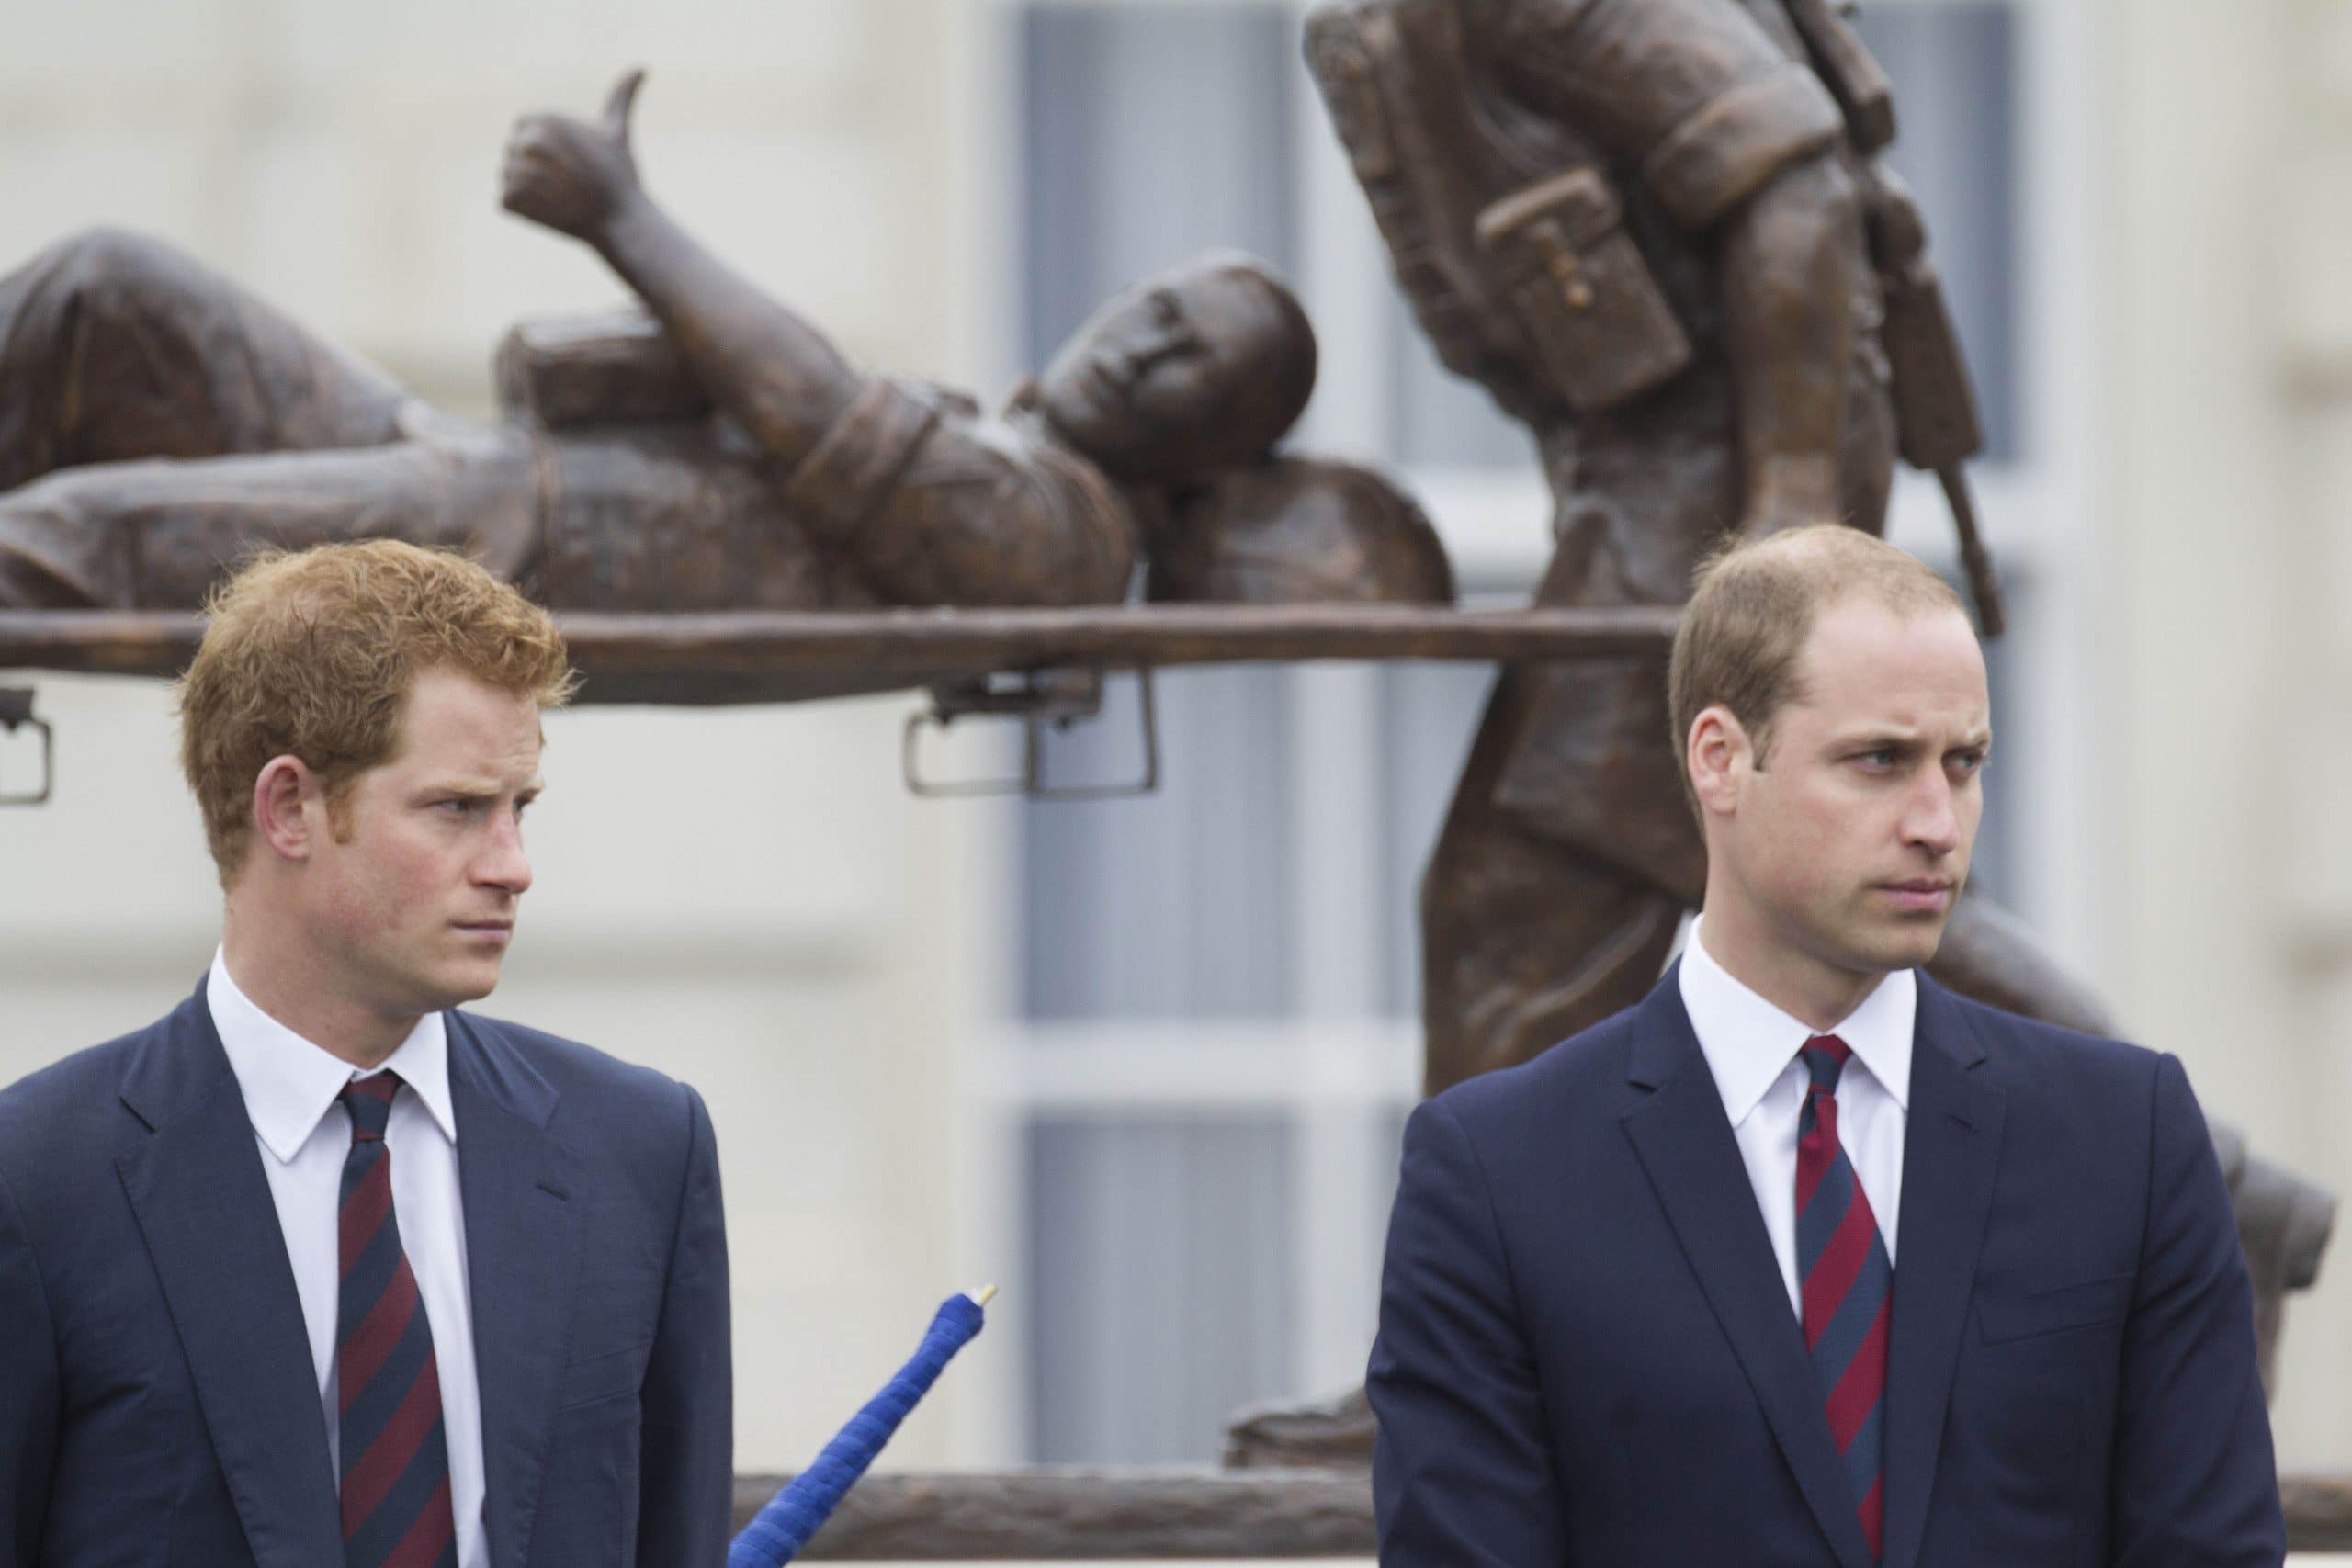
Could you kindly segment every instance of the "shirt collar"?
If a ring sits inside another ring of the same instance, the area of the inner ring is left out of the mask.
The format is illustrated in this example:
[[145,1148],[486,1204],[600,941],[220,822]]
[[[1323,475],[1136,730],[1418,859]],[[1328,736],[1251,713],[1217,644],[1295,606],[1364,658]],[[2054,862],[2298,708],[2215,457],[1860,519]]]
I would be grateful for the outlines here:
[[1794,1059],[1804,1043],[1818,1032],[1835,1032],[1898,1105],[1906,1111],[1917,1010],[1917,977],[1911,969],[1891,972],[1834,1030],[1816,1032],[1755,992],[1718,964],[1701,941],[1702,921],[1693,921],[1679,968],[1679,985],[1687,1012],[1734,1127],[1744,1122]]
[[[257,1135],[280,1163],[290,1163],[349,1081],[368,1076],[276,1021],[244,995],[230,976],[223,953],[217,951],[207,984],[207,1003]],[[446,1022],[441,1012],[426,1013],[379,1070],[394,1070],[424,1106],[445,1136],[454,1144],[457,1134],[448,1082]]]

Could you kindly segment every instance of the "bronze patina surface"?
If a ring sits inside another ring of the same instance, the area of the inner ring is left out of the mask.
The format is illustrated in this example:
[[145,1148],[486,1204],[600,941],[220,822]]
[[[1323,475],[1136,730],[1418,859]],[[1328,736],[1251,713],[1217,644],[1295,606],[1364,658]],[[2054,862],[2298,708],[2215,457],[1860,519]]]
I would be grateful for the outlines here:
[[1142,565],[1156,596],[1239,604],[1451,601],[1452,573],[1427,518],[1394,485],[1359,466],[1274,455],[1313,389],[1317,356],[1313,328],[1286,285],[1254,257],[1217,252],[1178,265],[1109,300],[1037,376],[992,412],[964,392],[856,368],[813,322],[752,287],[666,213],[638,177],[628,128],[641,73],[628,74],[597,119],[526,115],[506,148],[503,198],[510,210],[591,247],[635,296],[630,310],[594,319],[524,323],[498,350],[502,418],[468,420],[423,404],[380,369],[320,339],[228,279],[157,241],[106,230],[64,240],[0,281],[0,609],[194,608],[228,564],[252,549],[382,535],[463,549],[557,608],[619,611],[1107,604],[1125,600]]

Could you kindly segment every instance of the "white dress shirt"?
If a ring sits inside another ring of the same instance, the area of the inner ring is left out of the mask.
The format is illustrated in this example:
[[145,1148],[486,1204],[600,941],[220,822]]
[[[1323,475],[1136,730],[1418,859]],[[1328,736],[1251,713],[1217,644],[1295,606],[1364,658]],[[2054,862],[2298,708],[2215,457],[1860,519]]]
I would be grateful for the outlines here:
[[1801,1284],[1797,1270],[1794,1188],[1798,1125],[1809,1076],[1797,1053],[1816,1033],[1836,1033],[1852,1051],[1836,1089],[1839,1138],[1879,1224],[1890,1265],[1895,1261],[1905,1124],[1917,1005],[1917,976],[1908,969],[1891,973],[1833,1030],[1815,1031],[1775,1006],[1724,970],[1704,948],[1702,920],[1691,927],[1678,973],[1681,998],[1723,1100],[1794,1311],[1802,1317]]
[[[321,1396],[325,1441],[339,1475],[339,1403],[334,1359],[340,1274],[338,1224],[341,1176],[353,1136],[350,1118],[335,1102],[346,1082],[368,1076],[267,1016],[238,988],[217,953],[207,988],[208,1005],[254,1126],[300,1302]],[[440,1384],[459,1568],[489,1568],[482,1510],[484,1482],[480,1404],[468,1288],[467,1255],[444,1020],[438,1013],[425,1015],[379,1070],[397,1071],[404,1086],[391,1102],[386,1134],[394,1204],[401,1237],[431,1330]]]

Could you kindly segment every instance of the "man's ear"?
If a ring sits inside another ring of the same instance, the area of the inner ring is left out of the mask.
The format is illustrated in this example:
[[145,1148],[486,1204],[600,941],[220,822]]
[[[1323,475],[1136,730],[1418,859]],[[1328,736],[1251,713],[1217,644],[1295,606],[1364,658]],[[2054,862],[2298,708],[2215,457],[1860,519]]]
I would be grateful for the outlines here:
[[284,860],[301,861],[309,859],[316,834],[325,831],[325,792],[317,775],[299,758],[284,753],[268,761],[256,776],[253,804],[253,821],[257,840]]
[[1749,737],[1738,718],[1720,704],[1704,707],[1693,721],[1686,742],[1685,763],[1691,788],[1703,813],[1729,816],[1736,807],[1744,776],[1754,761]]

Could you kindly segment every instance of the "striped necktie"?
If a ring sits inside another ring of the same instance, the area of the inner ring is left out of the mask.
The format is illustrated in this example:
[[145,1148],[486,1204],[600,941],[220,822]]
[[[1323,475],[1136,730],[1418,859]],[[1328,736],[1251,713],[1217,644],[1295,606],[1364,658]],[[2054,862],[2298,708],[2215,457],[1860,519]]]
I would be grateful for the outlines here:
[[1858,1516],[1875,1560],[1882,1551],[1883,1508],[1882,1461],[1892,1269],[1873,1212],[1839,1139],[1836,1088],[1851,1049],[1834,1034],[1811,1038],[1799,1053],[1811,1077],[1800,1115],[1796,1170],[1797,1241],[1804,1335],[1832,1434],[1857,1502]]
[[340,1281],[336,1360],[339,1385],[340,1503],[345,1568],[457,1568],[453,1510],[437,1370],[428,1319],[402,1247],[393,1205],[386,1128],[401,1079],[389,1070],[348,1083],[339,1097],[353,1123],[353,1140],[343,1170],[339,1215]]

